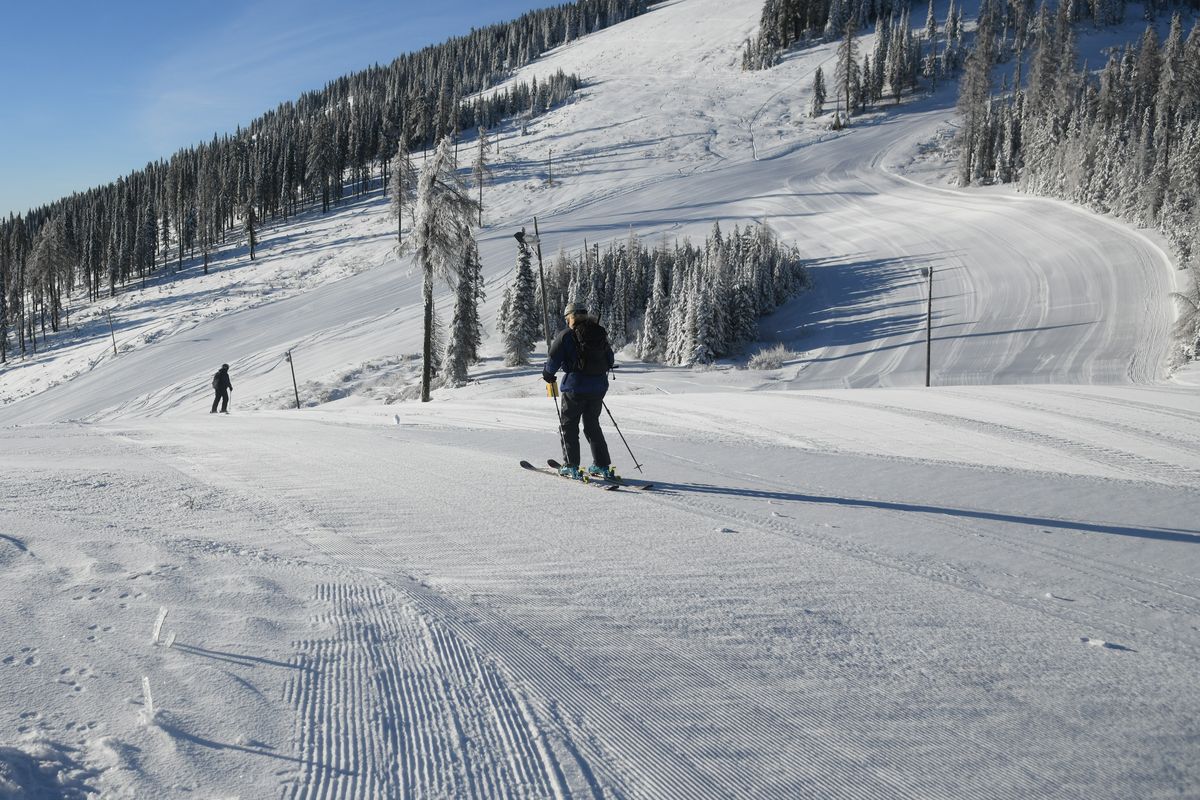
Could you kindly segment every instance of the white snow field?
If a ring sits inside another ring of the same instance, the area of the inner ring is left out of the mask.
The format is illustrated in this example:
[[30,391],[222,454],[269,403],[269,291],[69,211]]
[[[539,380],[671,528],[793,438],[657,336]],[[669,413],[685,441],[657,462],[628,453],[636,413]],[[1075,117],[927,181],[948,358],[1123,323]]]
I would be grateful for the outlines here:
[[[811,260],[814,288],[762,322],[763,337],[796,353],[778,370],[661,368],[622,356],[607,403],[654,488],[608,492],[519,469],[558,455],[554,413],[536,368],[504,369],[494,333],[473,384],[411,403],[420,339],[419,276],[392,249],[393,223],[379,194],[267,230],[254,265],[233,249],[203,278],[196,267],[78,314],[75,337],[0,374],[0,798],[512,798],[1179,798],[1200,796],[1200,408],[1196,387],[1165,374],[1175,270],[1152,236],[1056,202],[918,183],[925,145],[954,123],[953,89],[878,113],[836,136],[802,115],[813,70],[832,56],[821,46],[764,73],[740,72],[740,45],[757,25],[758,0],[678,0],[550,54],[520,77],[564,68],[590,81],[576,101],[502,138],[479,239],[487,273],[489,324],[517,257],[511,234],[538,215],[546,255],[635,233],[647,242],[764,221]],[[209,378],[222,361],[233,365],[233,414],[210,416]],[[925,389],[925,265],[934,267],[933,384]],[[639,474],[606,416],[608,442],[624,475]],[[296,410],[284,351],[292,348],[304,409]],[[544,160],[553,146],[555,186],[545,186]],[[116,357],[102,308],[114,310]]]

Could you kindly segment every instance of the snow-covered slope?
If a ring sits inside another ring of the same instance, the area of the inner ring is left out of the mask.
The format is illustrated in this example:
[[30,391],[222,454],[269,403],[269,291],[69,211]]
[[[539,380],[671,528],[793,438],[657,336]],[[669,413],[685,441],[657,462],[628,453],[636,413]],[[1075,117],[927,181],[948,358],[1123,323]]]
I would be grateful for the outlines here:
[[[515,462],[555,456],[554,410],[535,371],[501,368],[495,338],[472,386],[437,392],[435,403],[382,404],[412,389],[420,334],[419,279],[390,249],[391,219],[377,196],[268,230],[253,268],[230,254],[205,281],[189,274],[116,302],[119,356],[107,340],[84,339],[3,372],[0,420],[0,794],[121,797],[1079,797],[1187,797],[1200,793],[1196,764],[1200,590],[1200,405],[1194,387],[1159,382],[1171,315],[1169,263],[1141,233],[1054,202],[920,185],[902,173],[920,144],[954,119],[949,92],[915,102],[835,136],[801,117],[812,72],[830,53],[817,47],[766,73],[741,73],[738,54],[762,7],[756,0],[674,0],[637,19],[559,49],[517,78],[564,68],[590,81],[578,100],[502,137],[480,242],[493,314],[515,258],[511,233],[538,216],[547,252],[625,236],[704,235],[713,223],[767,222],[813,260],[814,290],[763,322],[764,333],[800,354],[777,371],[661,368],[624,359],[607,402],[655,490],[607,492],[520,470]],[[934,267],[933,390],[924,388],[923,267]],[[233,364],[233,416],[210,418],[208,379],[221,362]],[[625,475],[637,470],[606,417],[610,445]],[[309,406],[293,412],[288,348]],[[157,646],[150,641],[160,607],[169,611]],[[555,184],[544,182],[551,147]]]

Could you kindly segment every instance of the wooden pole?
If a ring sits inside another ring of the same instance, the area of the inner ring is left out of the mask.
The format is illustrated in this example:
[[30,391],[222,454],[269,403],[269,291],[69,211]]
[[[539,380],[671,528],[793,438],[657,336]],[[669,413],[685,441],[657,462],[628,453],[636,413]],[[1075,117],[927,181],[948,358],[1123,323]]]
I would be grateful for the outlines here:
[[543,308],[543,320],[545,337],[548,353],[551,343],[551,337],[549,325],[549,319],[542,254],[540,243],[540,235],[536,216],[534,217],[535,241],[536,253],[538,262]]
[[297,410],[301,409],[298,393],[298,388],[291,351],[290,350],[286,352],[285,357],[290,366],[294,389],[296,406]]

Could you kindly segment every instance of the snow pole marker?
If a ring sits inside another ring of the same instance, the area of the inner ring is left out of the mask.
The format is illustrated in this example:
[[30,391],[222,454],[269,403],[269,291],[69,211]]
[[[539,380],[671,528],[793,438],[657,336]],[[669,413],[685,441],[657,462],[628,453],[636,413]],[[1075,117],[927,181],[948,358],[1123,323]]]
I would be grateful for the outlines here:
[[926,321],[926,352],[925,385],[927,388],[931,386],[931,340],[932,318],[933,284],[933,275],[934,271],[932,265],[921,268],[922,277],[927,278],[928,288],[927,310]]
[[160,606],[157,618],[153,628],[151,644],[156,646],[160,643],[162,629],[169,612],[165,606]]
[[153,721],[156,714],[149,680],[148,676],[142,676],[142,687],[144,710],[147,722]]

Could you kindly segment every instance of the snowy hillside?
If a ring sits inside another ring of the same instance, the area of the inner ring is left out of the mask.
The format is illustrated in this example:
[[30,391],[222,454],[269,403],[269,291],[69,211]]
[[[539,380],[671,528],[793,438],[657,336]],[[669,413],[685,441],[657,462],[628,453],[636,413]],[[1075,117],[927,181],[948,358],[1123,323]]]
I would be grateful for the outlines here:
[[[504,369],[494,334],[469,386],[408,403],[420,367],[420,277],[392,249],[394,223],[379,195],[264,231],[256,263],[229,252],[206,279],[189,271],[113,302],[114,337],[100,308],[81,314],[79,339],[2,372],[0,396],[0,797],[559,797],[1104,798],[1197,796],[1200,638],[1200,403],[1194,386],[1164,379],[1175,271],[1154,238],[1058,202],[922,184],[923,147],[954,121],[952,88],[877,115],[836,136],[803,117],[812,71],[832,57],[828,47],[798,52],[772,71],[742,73],[739,54],[762,9],[758,0],[669,0],[640,17],[555,50],[513,80],[565,70],[588,81],[574,102],[500,136],[480,234],[490,327],[517,258],[512,233],[538,216],[545,256],[635,234],[648,242],[765,222],[809,259],[814,288],[762,322],[764,338],[795,353],[779,370],[658,368],[623,355],[607,403],[644,473],[603,418],[618,469],[656,485],[608,492],[519,469],[559,455],[553,408],[535,369]],[[220,362],[232,364],[233,415],[211,417],[209,379]],[[924,389],[926,281],[934,267],[932,389]],[[295,411],[285,351],[292,350],[304,410]]]

